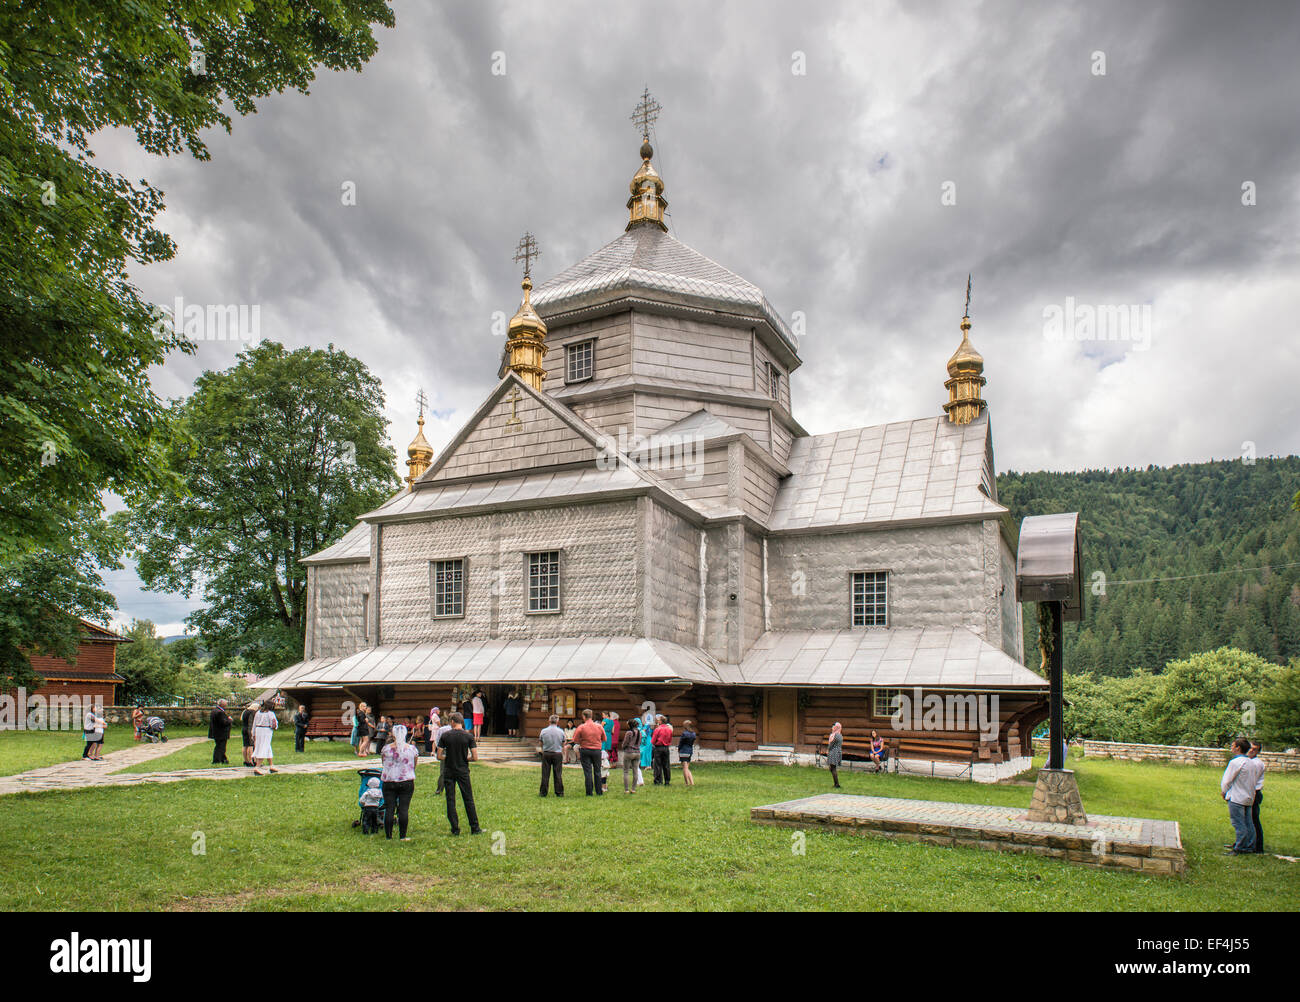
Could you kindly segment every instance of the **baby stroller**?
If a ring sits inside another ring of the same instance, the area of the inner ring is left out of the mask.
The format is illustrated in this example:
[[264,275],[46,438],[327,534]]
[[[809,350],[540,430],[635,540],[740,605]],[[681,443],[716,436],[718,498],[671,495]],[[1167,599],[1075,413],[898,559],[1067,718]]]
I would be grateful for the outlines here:
[[165,742],[168,740],[164,732],[166,724],[162,717],[152,716],[146,719],[140,731],[142,739],[150,743]]
[[371,834],[378,831],[384,805],[382,794],[378,804],[372,808],[362,803],[362,797],[367,791],[370,779],[374,778],[382,783],[382,770],[373,768],[357,770],[360,780],[357,796],[357,805],[361,812],[360,817],[352,822],[352,828],[360,827],[363,834]]

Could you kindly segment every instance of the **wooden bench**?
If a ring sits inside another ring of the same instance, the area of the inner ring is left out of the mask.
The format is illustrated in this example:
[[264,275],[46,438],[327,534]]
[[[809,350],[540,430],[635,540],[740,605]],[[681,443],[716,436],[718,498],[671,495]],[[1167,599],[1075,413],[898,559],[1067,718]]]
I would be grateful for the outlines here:
[[[867,738],[856,738],[842,737],[841,756],[843,761],[870,761],[871,740]],[[896,743],[892,749],[890,743],[886,742],[881,754],[883,770],[889,771],[890,763],[898,761]],[[828,741],[824,739],[818,745],[815,754],[815,761],[818,766],[822,764],[828,753]]]

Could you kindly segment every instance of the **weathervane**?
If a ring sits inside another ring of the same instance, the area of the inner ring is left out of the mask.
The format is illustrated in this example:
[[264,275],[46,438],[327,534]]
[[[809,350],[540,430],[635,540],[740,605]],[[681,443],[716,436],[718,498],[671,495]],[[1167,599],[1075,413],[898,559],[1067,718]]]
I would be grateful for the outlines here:
[[428,398],[421,387],[417,393],[416,400],[419,410],[418,418],[422,422],[426,406],[428,402]]
[[968,273],[968,281],[966,295],[966,304],[964,316],[969,318],[969,310],[971,295],[971,289],[972,285],[971,280],[971,275]]
[[644,90],[640,101],[631,117],[631,121],[636,124],[643,137],[644,141],[649,142],[651,128],[663,107],[651,96],[647,86]]
[[531,233],[527,232],[520,240],[513,261],[524,263],[524,278],[530,278],[531,264],[533,260],[540,258],[541,253],[537,242]]

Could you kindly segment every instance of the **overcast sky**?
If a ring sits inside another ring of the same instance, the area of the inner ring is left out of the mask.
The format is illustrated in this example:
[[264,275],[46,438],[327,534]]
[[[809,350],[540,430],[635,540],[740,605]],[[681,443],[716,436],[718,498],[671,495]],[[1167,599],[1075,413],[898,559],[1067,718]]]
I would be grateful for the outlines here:
[[[533,273],[540,282],[620,235],[640,138],[628,118],[646,84],[664,107],[653,138],[675,237],[758,285],[788,321],[803,315],[802,367],[790,377],[794,414],[813,433],[942,413],[946,360],[959,343],[967,273],[973,273],[972,343],[982,353],[1000,470],[1143,466],[1239,457],[1250,442],[1259,455],[1300,453],[1299,322],[1300,5],[1292,3],[770,3],[396,3],[396,29],[379,31],[379,51],[361,73],[321,74],[309,94],[278,94],[210,140],[211,162],[146,157],[126,133],[99,137],[100,165],[147,178],[167,195],[162,223],[180,247],[174,260],[134,272],[145,295],[158,303],[258,304],[262,337],[294,347],[334,345],[362,359],[382,380],[400,458],[415,429],[415,393],[423,386],[432,404],[426,434],[439,451],[494,386],[502,342],[492,334],[493,312],[514,313],[520,292],[513,250],[523,230],[534,232],[544,252]],[[155,371],[154,386],[166,398],[187,394],[201,369],[230,367],[240,346],[211,342]],[[149,617],[173,634],[194,602],[142,593],[129,570],[111,576],[124,619]],[[1120,340],[1088,340],[1088,309],[1130,311],[1136,327],[1097,329]],[[343,205],[344,183],[355,183],[356,205]]]

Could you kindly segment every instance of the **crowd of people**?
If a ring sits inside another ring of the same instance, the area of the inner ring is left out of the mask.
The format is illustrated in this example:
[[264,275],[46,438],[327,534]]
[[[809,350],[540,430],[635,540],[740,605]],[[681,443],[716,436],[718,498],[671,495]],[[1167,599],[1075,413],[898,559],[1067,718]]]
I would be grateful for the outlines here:
[[[561,727],[559,716],[553,714],[539,736],[542,758],[541,797],[547,796],[553,780],[556,796],[564,796],[562,767],[567,764],[581,764],[586,795],[602,795],[607,792],[610,772],[621,764],[625,794],[633,794],[645,784],[644,769],[651,768],[653,785],[669,785],[671,780],[671,749],[675,730],[668,716],[647,710],[641,717],[632,717],[625,728],[616,711],[605,711],[596,720],[596,711],[583,709],[579,725],[569,718]],[[698,738],[692,721],[686,720],[678,740],[678,759],[686,786],[694,786],[694,779],[690,768]]]

